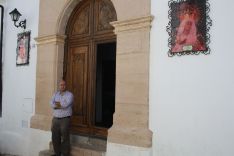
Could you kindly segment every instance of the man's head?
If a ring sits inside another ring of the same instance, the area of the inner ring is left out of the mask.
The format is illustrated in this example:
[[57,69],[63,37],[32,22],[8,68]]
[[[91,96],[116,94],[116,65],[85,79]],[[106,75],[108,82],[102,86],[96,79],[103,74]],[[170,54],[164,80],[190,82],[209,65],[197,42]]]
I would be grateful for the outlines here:
[[62,93],[63,92],[66,90],[66,84],[65,80],[61,80],[59,83],[59,89]]

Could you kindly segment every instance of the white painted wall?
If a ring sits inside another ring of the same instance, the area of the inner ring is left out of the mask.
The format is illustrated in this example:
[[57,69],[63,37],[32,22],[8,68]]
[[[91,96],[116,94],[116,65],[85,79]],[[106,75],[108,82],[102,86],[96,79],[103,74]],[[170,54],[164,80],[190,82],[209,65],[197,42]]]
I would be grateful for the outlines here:
[[[233,0],[211,1],[211,10],[210,15],[213,21],[213,25],[211,29],[211,55],[186,56],[169,58],[167,55],[168,47],[167,45],[168,35],[165,28],[168,23],[168,1],[162,0],[152,0],[152,13],[155,17],[153,24],[151,36],[150,79],[150,127],[154,133],[153,142],[153,156],[229,156],[234,155],[234,104],[234,66],[234,54],[232,46],[234,31],[234,23],[231,18],[234,2]],[[16,67],[15,63],[16,59],[16,48],[17,34],[23,30],[15,27],[8,14],[16,7],[23,15],[20,19],[27,18],[27,30],[31,30],[32,46],[35,42],[32,38],[37,37],[38,29],[38,14],[39,0],[0,0],[5,7],[3,51],[3,115],[0,119],[0,152],[28,156],[36,156],[40,150],[48,149],[48,143],[50,139],[50,132],[31,129],[29,127],[30,117],[34,114],[35,106],[36,53],[36,47],[32,47],[30,54],[30,62],[29,66]]]
[[167,56],[168,47],[167,42],[169,37],[166,31],[166,27],[168,23],[168,1],[162,0],[152,0],[152,13],[155,17],[153,24],[151,36],[150,77],[150,127],[154,133],[153,142],[153,156],[230,156],[234,155],[234,98],[234,53],[233,49],[234,21],[232,20],[234,0],[210,1],[211,7],[210,16],[214,22],[210,32],[211,36],[211,54],[209,55],[187,56],[175,57],[171,58]]
[[[30,124],[30,117],[34,114],[35,108],[35,95],[36,73],[36,67],[37,47],[36,49],[34,38],[37,37],[38,32],[38,28],[39,0],[1,0],[0,3],[5,6],[3,46],[3,114],[0,120],[0,153],[5,153],[26,156],[37,156],[39,151],[48,148],[48,144],[50,139],[50,133],[48,132],[31,129],[29,128]],[[27,19],[27,26],[26,31],[31,29],[31,45],[29,65],[23,66],[16,66],[16,55],[17,37],[17,33],[23,32],[23,29],[15,27],[12,22],[9,14],[15,7],[22,15],[19,20]]]

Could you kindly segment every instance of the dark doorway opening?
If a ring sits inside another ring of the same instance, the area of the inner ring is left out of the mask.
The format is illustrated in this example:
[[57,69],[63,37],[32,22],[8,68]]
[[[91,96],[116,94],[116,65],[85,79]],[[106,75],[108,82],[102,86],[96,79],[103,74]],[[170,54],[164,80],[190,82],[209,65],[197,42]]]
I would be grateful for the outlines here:
[[113,43],[107,43],[97,44],[97,50],[96,71],[96,88],[95,109],[95,126],[100,127],[110,128],[112,126],[113,122],[113,114],[115,110],[115,90],[116,68],[116,42],[111,42]]

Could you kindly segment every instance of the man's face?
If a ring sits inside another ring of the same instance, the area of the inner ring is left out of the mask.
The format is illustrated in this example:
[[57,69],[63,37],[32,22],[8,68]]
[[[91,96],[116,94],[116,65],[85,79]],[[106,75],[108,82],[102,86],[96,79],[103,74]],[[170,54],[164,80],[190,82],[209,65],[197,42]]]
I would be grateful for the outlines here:
[[66,84],[65,81],[61,81],[59,84],[59,90],[62,92],[64,92],[66,88]]

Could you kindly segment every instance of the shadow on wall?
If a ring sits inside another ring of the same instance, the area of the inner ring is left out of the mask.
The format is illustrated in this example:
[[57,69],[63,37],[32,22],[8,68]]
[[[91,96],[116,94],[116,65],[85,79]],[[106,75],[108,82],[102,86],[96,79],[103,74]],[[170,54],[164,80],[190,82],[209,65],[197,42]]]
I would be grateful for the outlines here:
[[[3,131],[4,132],[0,132],[0,156],[13,156],[22,155],[22,149],[24,149],[25,148],[25,141],[22,136],[21,136],[18,134],[13,132],[9,132]],[[24,147],[22,147],[23,145]],[[19,152],[20,150],[20,154]]]

